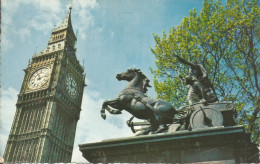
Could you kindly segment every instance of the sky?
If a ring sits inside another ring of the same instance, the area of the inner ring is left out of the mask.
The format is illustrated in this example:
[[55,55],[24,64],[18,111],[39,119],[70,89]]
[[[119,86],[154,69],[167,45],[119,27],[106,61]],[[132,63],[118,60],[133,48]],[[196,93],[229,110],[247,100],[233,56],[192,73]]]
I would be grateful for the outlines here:
[[[91,0],[74,0],[72,12],[72,23],[75,34],[77,31],[77,57],[80,62],[85,68],[87,86],[84,90],[81,114],[77,126],[72,158],[72,162],[86,162],[78,148],[79,144],[94,142],[98,142],[105,139],[124,137],[134,135],[125,123],[132,116],[124,111],[122,115],[113,116],[107,113],[107,120],[103,120],[100,116],[100,110],[103,101],[117,97],[119,93],[127,84],[127,82],[121,81],[117,81],[115,77],[117,73],[121,73],[130,68],[140,68],[145,75],[150,79],[152,85],[153,77],[149,68],[155,68],[155,59],[150,49],[154,47],[155,43],[153,37],[153,33],[161,36],[164,30],[168,33],[171,28],[180,24],[183,18],[188,15],[189,11],[194,8],[199,12],[202,7],[202,0]],[[16,109],[15,105],[23,80],[25,74],[23,70],[27,67],[28,61],[32,58],[33,54],[38,53],[47,47],[53,28],[59,25],[66,15],[71,0],[3,0],[1,10],[2,14],[1,27],[2,32],[1,37],[1,81],[0,146],[0,157],[3,155],[6,144]],[[156,94],[153,88],[149,88],[147,95],[155,98]]]

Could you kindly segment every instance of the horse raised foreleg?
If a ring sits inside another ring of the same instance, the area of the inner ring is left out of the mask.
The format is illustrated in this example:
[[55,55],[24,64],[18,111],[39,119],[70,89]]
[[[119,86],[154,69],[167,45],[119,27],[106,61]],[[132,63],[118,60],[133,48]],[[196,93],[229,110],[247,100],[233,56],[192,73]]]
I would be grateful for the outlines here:
[[114,107],[112,108],[116,108],[118,107],[117,103],[118,105],[118,100],[119,100],[117,97],[116,99],[108,100],[104,101],[102,107],[101,112],[100,110],[101,114],[101,117],[104,119],[106,119],[105,109],[106,110],[111,114],[121,114],[121,111],[117,109],[112,109],[108,106]]

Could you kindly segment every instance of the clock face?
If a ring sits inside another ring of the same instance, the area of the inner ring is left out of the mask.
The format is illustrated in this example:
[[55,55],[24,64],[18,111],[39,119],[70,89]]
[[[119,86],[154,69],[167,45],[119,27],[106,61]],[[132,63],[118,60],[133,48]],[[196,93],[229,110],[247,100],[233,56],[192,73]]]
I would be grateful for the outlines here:
[[69,94],[72,98],[76,98],[78,95],[78,85],[75,79],[72,75],[73,74],[68,74],[66,77],[66,83],[65,81],[66,85],[66,89]]
[[32,74],[30,78],[29,83],[28,85],[30,89],[37,89],[43,86],[48,80],[50,76],[50,69],[48,68],[42,68],[40,69],[39,69]]

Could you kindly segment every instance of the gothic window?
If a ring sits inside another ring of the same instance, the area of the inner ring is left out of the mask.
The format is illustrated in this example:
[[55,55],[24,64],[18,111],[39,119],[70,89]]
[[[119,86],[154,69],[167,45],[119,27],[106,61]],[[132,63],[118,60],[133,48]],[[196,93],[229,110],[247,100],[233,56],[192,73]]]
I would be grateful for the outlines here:
[[27,125],[26,133],[30,132],[32,127],[33,113],[33,112],[31,109],[29,112],[29,117]]
[[52,140],[50,140],[50,148],[49,155],[50,153],[49,158],[49,160],[48,161],[52,162],[53,151],[54,147],[54,142],[53,144]]
[[29,155],[28,154],[29,158],[28,161],[31,162],[33,162],[33,152],[35,144],[34,145],[34,141],[32,138],[29,143],[30,144]]
[[25,123],[25,127],[23,133],[27,133],[28,127],[29,129],[29,123],[31,114],[28,110],[26,113],[27,113],[27,118]]
[[28,117],[27,119],[28,115],[28,112],[26,111],[25,110],[24,115],[23,122],[21,126],[21,134],[25,133],[24,132],[25,127],[26,129],[26,124]]
[[33,120],[31,125],[32,127],[31,126],[32,130],[32,131],[36,131],[35,127],[35,123],[37,118],[36,115],[36,111],[34,109],[33,114]]
[[43,123],[42,125],[43,121],[44,111],[42,107],[40,109],[40,117],[41,115],[40,119],[39,123],[40,121],[39,125],[39,129],[43,128]]
[[29,144],[27,139],[26,141],[25,144],[26,142],[24,156],[23,161],[28,161],[28,155],[27,155],[29,151]]
[[20,141],[20,144],[19,149],[17,153],[16,161],[20,161],[23,159],[21,159],[23,156],[22,151],[23,153],[24,145],[24,141]]

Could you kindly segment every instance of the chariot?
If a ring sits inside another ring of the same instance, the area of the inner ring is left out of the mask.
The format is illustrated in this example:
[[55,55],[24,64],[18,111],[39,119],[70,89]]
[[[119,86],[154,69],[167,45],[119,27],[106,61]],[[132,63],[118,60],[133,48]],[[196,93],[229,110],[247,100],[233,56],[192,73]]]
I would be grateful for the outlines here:
[[[226,102],[222,102],[220,103],[210,103],[208,104],[198,103],[191,105],[182,107],[176,110],[175,118],[174,119],[173,123],[167,125],[167,127],[164,132],[169,132],[185,130],[196,130],[204,128],[218,127],[227,126],[231,126],[235,125],[235,122],[233,116],[235,112],[235,108],[232,103]],[[138,122],[134,122],[134,116],[127,121],[127,124],[131,129],[133,133],[142,134],[141,132],[145,130],[150,127],[150,122],[148,121]]]

